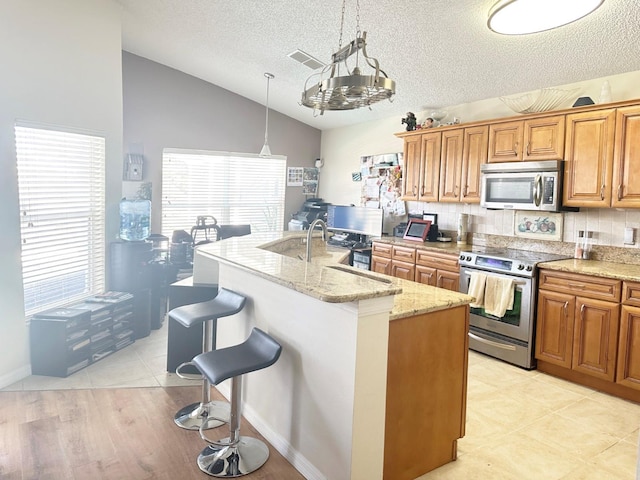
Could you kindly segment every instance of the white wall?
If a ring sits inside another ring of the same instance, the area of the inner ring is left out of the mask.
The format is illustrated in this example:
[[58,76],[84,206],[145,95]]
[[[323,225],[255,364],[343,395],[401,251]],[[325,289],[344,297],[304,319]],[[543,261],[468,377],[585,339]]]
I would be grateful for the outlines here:
[[19,210],[14,135],[14,122],[20,120],[79,128],[100,133],[106,137],[107,173],[107,238],[116,238],[118,225],[118,203],[121,189],[122,129],[121,33],[119,8],[109,0],[1,0],[0,5],[0,179],[0,266],[0,388],[29,374],[28,328],[25,324],[21,270]]
[[[164,148],[178,148],[251,153],[258,154],[264,142],[265,107],[222,88],[173,69],[127,52],[123,52],[124,142],[124,153],[144,153],[145,160],[143,181],[153,183],[152,208],[152,231],[159,233],[161,229],[161,174],[162,152]],[[320,157],[321,131],[272,110],[269,115],[269,144],[273,155],[287,155],[287,165],[294,167],[313,167],[315,159]],[[302,193],[302,187],[286,187],[284,226],[293,214],[299,210],[306,197]],[[123,194],[130,197],[139,188],[140,182],[124,182]],[[278,89],[278,82],[276,78],[270,85],[270,89]]]
[[[345,128],[324,131],[322,138],[323,177],[332,180],[320,183],[320,195],[327,201],[340,204],[360,204],[361,182],[352,182],[350,173],[359,171],[360,156],[402,151],[403,141],[393,135],[404,130],[400,116],[379,121],[364,123]],[[581,209],[580,213],[564,213],[564,241],[571,242],[575,240],[575,232],[581,228],[595,231],[595,244],[623,247],[624,226],[639,229],[636,236],[640,236],[640,210],[624,209]],[[436,203],[407,202],[407,211],[437,213],[440,230],[456,231],[458,213],[471,214],[471,232],[509,236],[513,235],[514,213],[509,211],[490,211],[475,205]],[[598,103],[601,87],[606,79],[610,82],[613,102],[640,98],[640,70],[563,86],[561,88],[579,88],[575,97],[588,96]],[[445,124],[457,116],[463,123],[507,117],[516,115],[498,97],[477,102],[442,108],[449,114],[442,120]],[[403,218],[385,218],[385,232],[389,233],[392,226]],[[429,116],[429,112],[416,112],[419,123]],[[640,240],[636,239],[636,245],[630,248],[638,248]],[[563,108],[571,107],[572,102],[568,102]]]

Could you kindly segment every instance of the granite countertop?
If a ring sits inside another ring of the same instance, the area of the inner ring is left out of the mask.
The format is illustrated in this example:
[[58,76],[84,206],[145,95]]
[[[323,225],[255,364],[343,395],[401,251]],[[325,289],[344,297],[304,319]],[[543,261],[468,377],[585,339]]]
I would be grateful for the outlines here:
[[640,281],[640,265],[593,260],[567,259],[541,263],[537,266],[544,269],[595,276],[610,278],[629,281]]
[[304,261],[306,246],[306,233],[294,232],[279,232],[275,233],[255,233],[242,237],[235,237],[197,247],[197,254],[246,270],[256,275],[323,301],[333,303],[349,302],[390,295],[395,295],[393,308],[390,315],[392,320],[468,304],[473,298],[463,294],[367,271],[348,266],[349,249],[327,246],[322,240],[319,232],[313,237],[311,262]]

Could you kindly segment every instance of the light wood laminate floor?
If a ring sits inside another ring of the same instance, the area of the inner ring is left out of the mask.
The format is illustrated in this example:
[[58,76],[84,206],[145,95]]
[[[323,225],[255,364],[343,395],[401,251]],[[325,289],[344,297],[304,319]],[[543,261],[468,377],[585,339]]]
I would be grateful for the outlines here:
[[[158,388],[193,384],[165,372],[166,350],[166,322],[163,327],[121,351],[65,379],[32,376],[0,391],[0,445],[11,445],[10,449],[0,448],[0,479],[53,478],[74,478],[51,475],[30,475],[36,466],[46,473],[60,460],[60,444],[71,452],[75,478],[118,478],[137,479],[160,478],[210,478],[194,469],[195,457],[203,445],[199,437],[174,426],[170,414],[178,404],[190,402],[199,395],[199,388]],[[422,476],[419,480],[530,480],[636,480],[637,447],[640,422],[640,405],[613,397],[536,371],[527,371],[470,351],[466,435],[458,444],[458,460]],[[288,480],[302,478],[274,449],[269,464],[248,478]],[[53,397],[68,413],[57,412],[59,423],[78,418],[72,429],[58,431],[41,419],[51,406],[41,402],[45,395]],[[29,404],[18,417],[7,415],[13,403],[27,398]],[[160,410],[148,409],[141,418],[135,418],[126,410],[153,404],[160,405]],[[116,440],[121,439],[131,448],[124,454],[115,456]],[[21,475],[6,469],[17,463],[28,469]],[[168,460],[172,466],[153,471],[160,458]],[[78,390],[75,395],[38,390]],[[89,412],[82,405],[94,402],[96,407]],[[142,452],[144,459],[136,458],[132,451]],[[168,430],[155,426],[158,422],[168,425]],[[101,457],[95,452],[106,449],[107,454]]]

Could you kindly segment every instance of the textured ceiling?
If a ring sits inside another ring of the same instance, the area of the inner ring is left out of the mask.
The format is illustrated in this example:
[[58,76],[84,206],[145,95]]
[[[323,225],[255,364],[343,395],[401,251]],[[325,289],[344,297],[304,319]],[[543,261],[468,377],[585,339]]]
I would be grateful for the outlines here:
[[[367,34],[367,54],[379,60],[381,67],[398,84],[394,103],[385,101],[356,111],[329,112],[314,118],[312,110],[298,104],[306,79],[314,71],[288,57],[289,53],[299,49],[326,63],[339,44],[341,0],[116,0],[122,7],[124,50],[179,70],[217,85],[262,104],[266,95],[265,71],[276,75],[270,86],[270,108],[322,130],[393,116],[403,116],[408,110],[416,112],[633,71],[640,70],[640,4],[638,0],[608,0],[591,15],[562,28],[526,36],[504,36],[493,33],[486,26],[487,12],[496,0],[360,0],[360,26]],[[355,0],[347,0],[343,45],[354,38],[356,30]]]

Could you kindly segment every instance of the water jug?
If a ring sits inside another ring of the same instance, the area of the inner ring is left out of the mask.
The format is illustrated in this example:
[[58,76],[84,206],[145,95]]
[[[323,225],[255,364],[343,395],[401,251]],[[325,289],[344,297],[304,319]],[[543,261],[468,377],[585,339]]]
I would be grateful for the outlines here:
[[150,234],[150,224],[151,202],[148,200],[129,200],[123,199],[120,203],[120,239],[127,241],[142,241],[148,238]]

